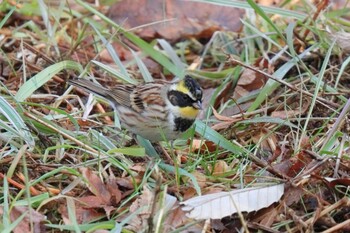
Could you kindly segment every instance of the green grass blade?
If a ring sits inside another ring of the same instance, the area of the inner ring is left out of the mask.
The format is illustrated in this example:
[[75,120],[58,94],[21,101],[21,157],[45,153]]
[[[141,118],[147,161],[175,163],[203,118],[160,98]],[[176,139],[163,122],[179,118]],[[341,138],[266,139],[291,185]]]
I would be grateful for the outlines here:
[[[250,112],[255,110],[259,107],[261,103],[263,103],[268,96],[281,85],[280,83],[274,80],[270,79],[269,79],[265,85],[261,90],[255,101],[252,104],[247,111]],[[318,46],[318,44],[314,44],[316,45],[311,46],[307,49],[301,54],[296,57],[293,58],[280,67],[272,76],[278,80],[280,80],[284,78],[284,77],[290,69],[296,65],[301,59],[311,51],[315,50]]]
[[141,157],[145,156],[145,148],[141,147],[129,147],[125,148],[116,148],[112,149],[107,152],[108,154],[117,153],[121,153],[127,155]]
[[247,0],[247,2],[256,12],[259,15],[277,32],[279,36],[285,40],[285,38],[281,31],[280,31],[278,27],[276,27],[275,23],[272,22],[270,18],[270,17],[267,16],[262,8],[257,5],[253,0]]
[[85,2],[81,0],[76,0],[76,2],[85,8],[92,13],[96,15],[102,19],[104,21],[109,24],[117,30],[118,30],[128,39],[140,48],[145,53],[148,55],[160,64],[165,68],[175,75],[179,77],[183,77],[185,72],[182,68],[177,67],[172,63],[170,61],[167,57],[157,50],[153,48],[153,46],[148,43],[132,33],[127,31],[110,19],[105,15],[94,8]]
[[294,38],[293,40],[294,36],[294,29],[296,24],[294,23],[296,22],[291,22],[293,23],[290,23],[287,27],[285,31],[286,33],[286,40],[290,53],[294,58],[295,56],[296,58],[297,54],[294,48]]
[[46,192],[47,193],[43,193],[36,196],[31,197],[30,200],[30,201],[27,199],[19,200],[14,203],[13,202],[13,206],[39,206],[41,203],[49,198],[50,198],[50,194]]
[[174,166],[163,163],[160,163],[159,166],[162,169],[168,172],[174,173],[175,175],[176,171],[178,171],[180,175],[188,177],[192,182],[195,189],[198,195],[201,195],[201,190],[199,185],[197,181],[195,176],[185,170],[181,168],[175,168]]
[[130,50],[132,53],[133,57],[134,57],[139,69],[142,76],[145,82],[152,82],[153,80],[153,78],[147,68],[143,61],[139,58],[139,55],[135,53],[136,52],[131,49]]
[[16,7],[14,6],[10,8],[12,9],[10,10],[9,11],[3,18],[0,22],[0,29],[2,28],[4,24],[5,24],[12,14],[16,9]]
[[5,116],[16,130],[19,136],[32,148],[36,145],[34,139],[30,133],[30,132],[25,123],[17,112],[4,98],[0,96],[0,113]]
[[260,37],[265,39],[269,42],[274,45],[280,50],[282,50],[282,46],[279,43],[279,42],[269,37],[265,32],[261,32],[259,29],[247,22],[243,20],[242,19],[242,24],[247,28],[249,28],[252,32],[252,33],[256,34],[257,37]]
[[159,39],[157,40],[162,47],[170,58],[173,63],[179,68],[184,69],[186,68],[184,64],[177,55],[175,50],[173,48],[166,40],[162,39]]
[[[299,20],[304,20],[308,15],[304,13],[296,11],[279,8],[275,7],[267,6],[259,6],[263,11],[270,14],[274,14],[281,15],[281,16],[295,18]],[[209,3],[222,6],[233,7],[243,9],[252,9],[251,5],[246,1],[241,1],[233,0],[229,1],[225,0],[193,0],[191,1],[198,2],[202,2]]]
[[[35,106],[37,107],[49,109],[51,111],[57,112],[59,114],[63,117],[67,117],[73,124],[76,130],[79,130],[80,128],[80,127],[77,120],[65,111],[58,108],[53,107],[46,105],[36,103],[28,102],[23,102],[21,103],[27,105],[31,106]],[[56,119],[55,116],[49,115],[48,116],[44,118],[48,120]]]
[[69,219],[73,226],[74,230],[74,232],[80,233],[81,231],[78,224],[76,214],[75,215],[76,211],[74,200],[73,198],[67,197],[66,199],[67,203],[67,207]]
[[243,153],[243,149],[242,149],[238,146],[232,143],[225,138],[220,134],[206,125],[201,121],[200,120],[196,120],[195,123],[196,132],[203,136],[206,139],[213,142],[219,146],[235,154],[241,154]]
[[121,74],[122,72],[123,77],[126,77],[127,79],[131,79],[131,78],[125,67],[121,61],[117,53],[113,47],[105,38],[100,32],[94,25],[95,24],[90,23],[91,27],[93,28],[100,38],[105,46],[106,46],[107,51],[108,51],[116,65],[119,67]]
[[293,128],[297,128],[297,126],[288,121],[283,119],[266,116],[262,117],[259,117],[251,119],[244,120],[239,122],[240,123],[250,124],[261,123],[270,123],[279,125],[283,125],[288,126]]
[[[301,138],[302,138],[306,135],[309,122],[313,113],[313,110],[316,105],[316,99],[318,95],[321,88],[322,80],[325,76],[326,68],[327,68],[330,61],[330,56],[331,58],[333,48],[336,42],[336,40],[334,40],[332,44],[330,46],[328,50],[324,59],[323,58],[323,63],[317,79],[318,80],[316,84],[314,94],[311,103],[309,107],[309,110],[307,114],[306,121],[305,121],[303,129]],[[301,146],[302,140],[300,140],[299,147]]]
[[15,96],[15,99],[20,102],[23,101],[34,93],[34,91],[35,91],[42,86],[51,79],[51,78],[62,70],[71,70],[71,69],[79,71],[77,72],[82,72],[83,70],[82,66],[77,62],[73,61],[63,61],[52,65],[46,68],[42,71],[23,84],[20,88]]
[[154,158],[158,158],[160,157],[150,141],[141,137],[142,136],[137,135],[137,141],[139,145],[145,148],[145,151],[147,155]]
[[112,75],[120,79],[125,82],[132,84],[137,84],[137,82],[136,80],[132,78],[128,75],[127,76],[120,72],[121,71],[116,70],[111,67],[100,62],[95,60],[94,60],[90,62],[98,66]]
[[[3,206],[3,210],[2,221],[3,225],[6,226],[10,225],[10,216],[9,209],[10,211],[9,200],[9,189],[7,177],[4,177],[3,180],[3,200],[2,200],[3,202],[0,206]],[[1,228],[0,230],[2,230]]]
[[25,216],[29,214],[29,213],[30,212],[26,211],[13,222],[9,225],[5,226],[5,228],[0,232],[5,233],[9,233],[13,232],[13,231],[17,226],[24,218]]
[[[115,220],[110,220],[112,221],[98,222],[99,223],[84,224],[78,225],[79,229],[79,231],[82,231],[87,232],[93,228],[102,228],[103,226],[103,229],[112,229],[115,225]],[[74,225],[68,225],[50,224],[45,224],[46,227],[57,229],[61,231],[73,231],[74,233],[75,227]]]

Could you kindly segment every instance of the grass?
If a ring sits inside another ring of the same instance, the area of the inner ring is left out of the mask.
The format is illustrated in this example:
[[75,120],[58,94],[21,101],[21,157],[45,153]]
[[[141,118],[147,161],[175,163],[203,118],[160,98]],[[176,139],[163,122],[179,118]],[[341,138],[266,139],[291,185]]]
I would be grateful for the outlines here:
[[[17,46],[9,47],[3,42],[0,48],[3,63],[10,75],[0,78],[0,176],[0,232],[10,232],[19,227],[23,230],[32,230],[39,226],[45,226],[47,231],[93,232],[100,229],[116,232],[138,232],[135,221],[140,221],[149,227],[148,232],[180,232],[186,229],[208,229],[214,225],[186,218],[183,212],[168,212],[169,197],[175,197],[176,204],[190,197],[216,191],[228,191],[237,187],[249,187],[255,184],[273,181],[282,181],[288,184],[283,200],[268,209],[274,220],[263,226],[270,230],[295,232],[306,223],[311,226],[313,218],[318,219],[317,210],[322,210],[339,221],[329,228],[335,228],[345,220],[340,204],[343,197],[348,198],[348,135],[347,131],[348,95],[347,86],[349,58],[344,55],[334,39],[325,30],[336,31],[347,30],[349,24],[346,19],[334,18],[332,10],[323,8],[304,9],[287,1],[283,8],[260,6],[251,1],[201,1],[229,7],[237,7],[256,13],[241,19],[243,27],[240,36],[216,33],[197,55],[189,40],[173,46],[163,39],[149,43],[114,22],[85,1],[75,0],[77,4],[85,9],[85,13],[74,10],[64,2],[52,7],[41,1],[26,4],[21,9],[6,3],[1,8],[0,30],[8,27],[13,30],[7,40],[17,41]],[[65,85],[68,78],[88,76],[104,84],[151,82],[154,76],[143,61],[143,57],[149,57],[160,64],[163,74],[182,77],[186,72],[199,79],[204,84],[215,88],[201,119],[197,119],[193,128],[171,146],[169,142],[161,142],[165,157],[146,140],[139,138],[138,145],[128,146],[124,144],[131,138],[120,127],[117,116],[99,99],[90,101],[97,107],[88,115],[88,105],[82,94]],[[258,229],[249,223],[258,223],[269,214],[263,210],[251,215],[240,215],[240,220],[245,229]],[[132,62],[124,63],[112,43],[118,43],[131,52]],[[28,21],[18,20],[17,27],[6,25],[15,14],[29,17]],[[102,63],[104,52],[108,52],[113,63]],[[120,39],[120,35],[140,50],[130,48]],[[313,226],[315,231],[326,227],[316,221]],[[30,14],[41,17],[42,25],[38,24]],[[255,88],[255,80],[265,80],[262,86]],[[288,192],[296,192],[301,198],[294,200]],[[204,144],[198,148],[193,141],[198,139]],[[149,206],[150,210],[146,213],[150,218],[141,217]],[[198,63],[188,55],[200,58]],[[218,112],[215,118],[211,105]],[[327,188],[331,187],[332,195],[327,194]],[[251,83],[241,77],[253,78]],[[317,202],[316,208],[308,203]],[[342,178],[329,181],[329,177]],[[271,213],[278,213],[280,217],[274,217]],[[15,58],[20,53],[26,57]],[[131,72],[136,67],[138,75]],[[40,10],[31,12],[31,7]]]

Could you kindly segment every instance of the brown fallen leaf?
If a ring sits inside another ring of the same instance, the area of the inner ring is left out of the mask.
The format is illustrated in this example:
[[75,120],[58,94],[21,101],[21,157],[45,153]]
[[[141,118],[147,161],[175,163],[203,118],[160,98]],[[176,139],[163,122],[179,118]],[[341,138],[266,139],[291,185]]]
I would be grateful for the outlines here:
[[223,174],[231,170],[232,170],[225,161],[221,160],[218,160],[215,164],[213,170],[213,175],[218,175]]
[[141,230],[143,230],[147,228],[148,224],[148,219],[150,218],[151,214],[151,210],[153,203],[155,195],[152,191],[145,186],[142,193],[131,205],[129,209],[131,214],[132,213],[137,215],[136,216],[132,218],[127,227],[127,229],[131,230],[135,232],[141,232]]
[[308,110],[311,103],[310,99],[306,98],[302,102],[302,107],[295,110],[278,110],[274,111],[271,113],[271,117],[279,118],[282,119],[286,119],[290,118],[297,117],[302,114],[303,114]]
[[[75,215],[77,223],[80,224],[91,222],[107,215],[101,211],[100,210],[97,205],[101,204],[97,199],[97,198],[93,196],[89,196],[85,198],[82,198],[82,202],[78,202],[80,201],[75,202]],[[58,211],[61,215],[63,220],[66,225],[71,225],[72,223],[69,218],[67,207],[67,203],[63,203],[59,206]],[[88,207],[89,203],[92,207],[90,208]],[[93,202],[97,200],[96,204]]]
[[272,206],[268,208],[266,208],[265,215],[264,213],[261,217],[260,224],[263,226],[267,227],[271,227],[274,222],[275,221],[278,214],[280,214],[280,208],[276,208]]
[[[117,178],[112,175],[104,182],[91,170],[87,168],[80,168],[83,177],[87,180],[87,184],[88,188],[93,195],[88,195],[80,197],[75,199],[75,209],[78,223],[86,223],[106,215],[109,218],[112,211],[116,210],[118,205],[124,196],[130,194],[130,192],[126,191],[123,194],[119,188],[119,184],[130,184],[125,180],[127,179]],[[60,205],[59,211],[64,219],[66,224],[70,224],[66,205]],[[130,188],[133,188],[132,184]]]
[[196,189],[192,187],[186,187],[186,188],[183,192],[183,199],[186,200],[195,196],[197,193]]
[[304,193],[305,195],[305,189],[304,191],[302,187],[295,187],[291,185],[286,185],[286,191],[283,200],[287,206],[291,206],[292,204],[296,203],[303,198]]
[[261,127],[261,128],[256,134],[252,135],[252,139],[254,143],[258,144],[259,143],[261,149],[268,151],[275,151],[277,147],[278,143],[278,140],[274,132],[270,131],[269,129],[265,127]]
[[213,152],[217,150],[217,146],[214,142],[210,141],[197,139],[193,139],[192,142],[192,152],[198,153],[199,151],[201,152],[210,151],[208,152]]
[[267,78],[251,69],[244,69],[238,81],[233,95],[235,99],[238,99],[245,96],[252,91],[257,90],[264,86],[265,85]]
[[[173,230],[181,227],[193,222],[193,220],[187,217],[185,212],[183,211],[178,202],[177,201],[174,207],[170,212],[166,218],[163,224],[163,232],[170,232]],[[198,232],[202,232],[203,228],[202,224],[199,223],[191,226],[187,226],[185,230],[184,230],[180,232],[187,233]]]
[[107,189],[110,194],[110,199],[108,204],[112,205],[113,206],[117,206],[118,202],[119,204],[122,198],[122,192],[121,192],[117,183],[117,179],[113,177],[109,177],[107,181],[106,180],[106,185]]
[[203,173],[196,170],[195,169],[192,173],[192,175],[194,175],[200,188],[202,189],[207,186],[207,178]]
[[156,0],[152,1],[144,0],[123,0],[113,5],[109,10],[108,17],[125,28],[132,29],[139,36],[150,41],[155,38],[163,38],[172,41],[177,41],[185,37],[210,38],[215,31],[221,30],[238,31],[242,25],[239,19],[243,16],[244,11],[236,8],[226,7],[212,4],[177,0]]
[[291,158],[292,164],[290,167],[288,173],[287,171],[287,175],[290,177],[293,177],[297,175],[310,164],[313,159],[311,158],[309,154],[304,152],[305,151],[300,151],[295,157]]
[[[26,206],[13,206],[15,207],[11,208],[10,215],[10,219],[12,223],[25,214],[24,215],[24,217],[17,225],[13,230],[13,233],[34,232],[39,232],[37,233],[46,232],[44,222],[46,219],[45,215],[43,215],[40,213]],[[0,206],[0,215],[1,217],[4,213],[3,207]]]
[[92,172],[93,171],[87,168],[80,168],[82,175],[88,182],[87,184],[89,189],[96,197],[101,199],[105,204],[109,204],[111,199],[111,195],[106,186],[97,175]]

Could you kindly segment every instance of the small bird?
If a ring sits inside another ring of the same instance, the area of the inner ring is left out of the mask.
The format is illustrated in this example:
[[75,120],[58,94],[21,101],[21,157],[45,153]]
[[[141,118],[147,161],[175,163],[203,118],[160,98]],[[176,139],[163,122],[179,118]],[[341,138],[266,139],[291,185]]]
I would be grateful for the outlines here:
[[118,85],[112,88],[106,88],[85,79],[77,79],[69,80],[68,83],[84,90],[89,93],[93,93],[109,101],[112,106],[117,113],[121,122],[121,126],[129,131],[153,142],[168,140],[173,140],[177,138],[184,132],[190,128],[202,107],[202,90],[197,81],[187,74],[184,79],[171,82],[161,81],[151,82],[139,85],[127,84]]

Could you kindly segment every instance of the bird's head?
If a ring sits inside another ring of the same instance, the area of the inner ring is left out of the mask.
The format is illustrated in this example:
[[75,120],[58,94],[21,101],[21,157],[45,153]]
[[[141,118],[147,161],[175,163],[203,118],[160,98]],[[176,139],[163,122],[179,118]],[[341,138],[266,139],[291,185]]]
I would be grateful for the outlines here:
[[177,82],[173,83],[168,92],[168,98],[170,102],[178,111],[179,117],[190,119],[195,119],[202,107],[202,90],[200,86],[197,81],[190,76],[186,74],[185,78]]

